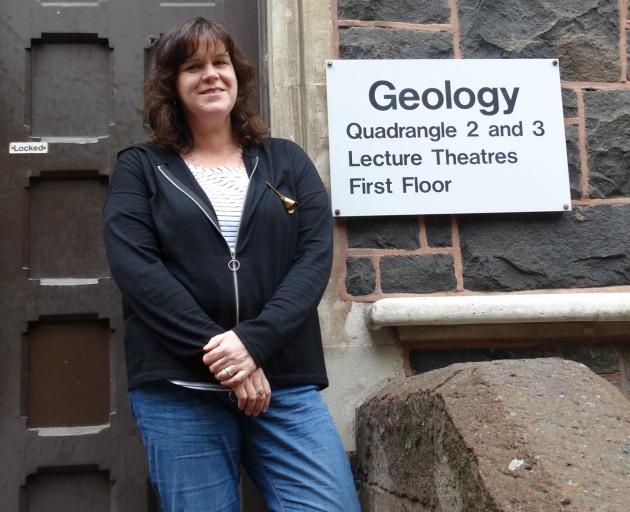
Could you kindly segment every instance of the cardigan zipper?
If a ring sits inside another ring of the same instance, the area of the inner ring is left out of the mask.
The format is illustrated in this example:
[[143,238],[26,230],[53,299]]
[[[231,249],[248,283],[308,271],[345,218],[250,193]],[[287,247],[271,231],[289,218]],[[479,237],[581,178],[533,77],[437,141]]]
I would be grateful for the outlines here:
[[240,306],[238,282],[238,277],[237,273],[240,266],[240,262],[236,257],[236,250],[241,229],[241,225],[246,201],[249,190],[249,185],[258,165],[259,157],[256,157],[256,161],[249,179],[244,202],[239,221],[239,226],[235,242],[235,250],[231,249],[227,241],[220,228],[208,214],[202,206],[189,193],[174,182],[162,169],[159,165],[157,167],[161,174],[177,189],[185,195],[197,206],[223,239],[227,247],[231,258],[227,265],[229,270],[232,271],[235,297],[236,315],[236,319],[235,326],[240,322]]
[[162,169],[159,165],[157,167],[161,174],[177,189],[185,195],[201,210],[204,215],[214,227],[221,236],[225,242],[229,252],[231,253],[228,243],[220,229],[199,203],[185,190],[178,186]]
[[238,241],[242,226],[242,221],[251,182],[258,165],[259,157],[257,157],[251,174],[249,178],[244,201],[239,221],[239,225],[235,240],[234,251],[231,251],[232,259],[229,263],[235,262],[234,264],[236,268],[233,272],[233,277],[236,302],[236,325],[238,325],[240,318],[240,312],[238,278],[237,270],[240,266],[240,262],[236,258],[236,252],[238,245]]

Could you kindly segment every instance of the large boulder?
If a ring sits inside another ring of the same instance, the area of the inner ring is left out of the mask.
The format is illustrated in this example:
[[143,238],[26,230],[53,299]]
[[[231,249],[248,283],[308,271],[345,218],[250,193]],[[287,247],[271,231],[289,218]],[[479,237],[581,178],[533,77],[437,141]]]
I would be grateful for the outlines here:
[[364,512],[442,511],[447,512],[538,511],[588,511],[627,512],[630,508],[630,402],[614,387],[582,364],[555,358],[456,364],[389,385],[363,404],[358,411],[358,475]]

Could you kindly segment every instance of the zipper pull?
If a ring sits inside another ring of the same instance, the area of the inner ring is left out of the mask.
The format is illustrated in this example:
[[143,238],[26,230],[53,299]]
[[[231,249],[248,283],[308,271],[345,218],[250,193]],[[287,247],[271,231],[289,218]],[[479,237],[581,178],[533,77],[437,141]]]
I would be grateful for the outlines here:
[[236,254],[232,250],[231,254],[231,258],[228,263],[228,267],[232,272],[236,272],[240,267],[240,263],[236,258]]

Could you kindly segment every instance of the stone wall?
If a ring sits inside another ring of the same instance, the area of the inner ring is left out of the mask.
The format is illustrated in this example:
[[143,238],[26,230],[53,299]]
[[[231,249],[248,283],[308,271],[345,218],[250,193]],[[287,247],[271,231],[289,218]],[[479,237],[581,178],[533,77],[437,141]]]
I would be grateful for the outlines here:
[[347,240],[346,291],[350,299],[370,301],[396,293],[532,290],[536,289],[617,286],[630,284],[630,128],[630,86],[627,81],[626,13],[620,13],[618,0],[498,1],[449,0],[372,2],[364,0],[337,0],[340,58],[500,58],[559,57],[574,211],[566,214],[472,215],[350,219],[346,220]]
[[616,389],[581,364],[557,358],[458,364],[392,384],[367,401],[358,412],[358,435],[357,468],[363,512],[414,512],[445,511],[451,512],[546,511],[581,512],[591,510],[626,512],[630,499],[630,405]]
[[[337,26],[339,58],[559,58],[573,211],[565,213],[543,213],[349,218],[339,221],[345,233],[343,256],[345,263],[341,299],[355,303],[370,302],[387,297],[414,294],[451,294],[569,290],[627,291],[630,287],[630,89],[628,78],[628,50],[630,34],[627,0],[530,0],[497,0],[489,3],[476,0],[445,0],[372,2],[367,0],[337,0]],[[622,363],[625,351],[610,343],[602,348],[622,367],[619,379],[629,389],[630,376]],[[409,350],[408,373],[420,371],[411,363],[429,354],[422,350]],[[575,350],[588,350],[597,339],[583,339],[589,346],[574,345]],[[449,360],[460,360],[462,353],[453,353]],[[547,347],[557,356],[559,347]]]

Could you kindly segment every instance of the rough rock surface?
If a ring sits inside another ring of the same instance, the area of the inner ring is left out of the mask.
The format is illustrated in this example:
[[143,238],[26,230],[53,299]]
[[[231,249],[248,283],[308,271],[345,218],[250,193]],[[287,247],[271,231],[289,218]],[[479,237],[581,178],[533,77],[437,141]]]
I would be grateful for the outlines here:
[[347,225],[348,247],[353,248],[403,249],[411,250],[420,248],[419,235],[419,229],[417,218],[412,216],[402,217],[364,217],[348,218]]
[[630,91],[586,91],[584,95],[586,124],[586,135],[589,161],[590,195],[597,198],[601,198],[630,195]]
[[385,256],[380,259],[381,288],[384,293],[422,293],[456,289],[456,280],[454,274],[453,257],[449,255],[435,254],[429,254],[418,256]]
[[579,141],[579,131],[578,126],[573,125],[565,127],[565,132],[570,185],[571,198],[574,199],[581,197],[581,171],[580,166]]
[[570,118],[577,117],[578,113],[577,100],[577,96],[575,91],[571,89],[562,89],[562,94],[563,112],[565,118]]
[[451,230],[451,215],[433,215],[425,217],[425,223],[428,245],[431,247],[449,247],[452,245]]
[[339,30],[339,49],[341,58],[355,59],[424,58],[453,58],[452,35],[446,32],[430,32],[384,28],[363,28],[353,27]]
[[461,30],[461,46],[465,58],[559,58],[563,80],[589,81],[617,81],[620,77],[618,0],[495,0],[491,2],[481,2],[477,0],[458,0],[459,18]]
[[369,295],[375,291],[376,281],[376,275],[372,261],[368,258],[348,258],[346,265],[346,288],[349,294],[354,296]]
[[389,385],[362,405],[358,412],[358,475],[364,512],[435,511],[461,512],[536,511],[584,512],[589,511],[627,512],[630,499],[630,403],[611,385],[579,363],[551,358],[543,359],[457,364]]
[[598,205],[578,209],[566,214],[518,214],[498,216],[459,216],[459,223],[465,288],[471,290],[521,290],[543,288],[586,287],[630,284],[630,205]]
[[448,0],[432,0],[428,1],[408,0],[392,0],[375,2],[371,0],[338,0],[338,16],[342,19],[372,20],[393,21],[422,24],[431,23],[449,23],[450,15]]

